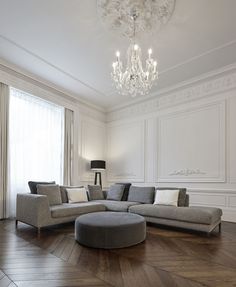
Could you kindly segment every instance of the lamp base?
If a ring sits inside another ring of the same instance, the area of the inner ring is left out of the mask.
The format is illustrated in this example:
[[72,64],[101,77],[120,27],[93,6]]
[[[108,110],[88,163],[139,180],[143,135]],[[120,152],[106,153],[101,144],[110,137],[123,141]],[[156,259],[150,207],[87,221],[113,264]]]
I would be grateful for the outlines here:
[[99,176],[99,184],[102,188],[102,181],[101,172],[95,172],[94,186],[95,185],[97,185],[98,178]]

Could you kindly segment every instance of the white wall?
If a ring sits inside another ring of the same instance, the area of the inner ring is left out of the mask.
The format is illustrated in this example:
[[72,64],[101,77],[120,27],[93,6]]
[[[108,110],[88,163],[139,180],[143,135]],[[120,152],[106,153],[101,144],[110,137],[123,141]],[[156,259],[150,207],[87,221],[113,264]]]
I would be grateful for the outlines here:
[[223,220],[236,222],[236,74],[234,69],[226,73],[203,80],[166,94],[162,97],[158,97],[127,107],[114,110],[108,114],[108,122],[107,137],[109,170],[107,176],[108,183],[116,181],[130,181],[137,185],[174,186],[187,188],[190,195],[190,205],[213,206],[222,208],[224,213]]

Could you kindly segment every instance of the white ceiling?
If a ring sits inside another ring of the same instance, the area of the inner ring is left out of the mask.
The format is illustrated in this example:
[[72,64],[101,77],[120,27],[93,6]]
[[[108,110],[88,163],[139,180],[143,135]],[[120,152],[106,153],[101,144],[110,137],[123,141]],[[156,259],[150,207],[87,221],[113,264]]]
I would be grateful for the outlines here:
[[[109,109],[117,105],[131,101],[130,97],[118,95],[115,90],[110,79],[111,65],[115,58],[115,52],[118,48],[124,57],[129,43],[126,39],[107,30],[102,24],[98,17],[95,0],[0,0],[0,58],[22,69],[28,73],[53,84],[59,89],[104,108]],[[160,89],[168,88],[181,82],[227,65],[236,62],[236,0],[176,0],[176,7],[172,19],[158,34],[150,35],[145,35],[138,41],[144,53],[149,46],[153,48],[155,57],[157,57],[159,65],[159,79],[156,86],[151,90],[151,95],[157,94]]]

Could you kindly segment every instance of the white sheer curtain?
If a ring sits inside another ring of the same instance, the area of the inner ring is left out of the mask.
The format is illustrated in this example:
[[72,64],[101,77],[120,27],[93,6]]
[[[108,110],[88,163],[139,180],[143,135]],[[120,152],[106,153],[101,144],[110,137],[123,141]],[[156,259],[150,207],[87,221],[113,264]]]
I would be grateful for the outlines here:
[[50,181],[54,180],[58,183],[62,183],[63,179],[63,144],[64,108],[58,106],[11,87],[10,92],[9,130],[10,156],[10,206],[9,210],[10,216],[15,216],[16,193],[29,192],[28,183],[29,180],[38,181]]

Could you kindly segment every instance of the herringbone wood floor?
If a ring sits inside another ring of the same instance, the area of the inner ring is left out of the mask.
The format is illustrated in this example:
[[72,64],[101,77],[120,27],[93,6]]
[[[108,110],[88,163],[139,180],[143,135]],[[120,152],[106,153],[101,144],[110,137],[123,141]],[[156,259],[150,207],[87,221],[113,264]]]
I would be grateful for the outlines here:
[[148,226],[147,233],[147,238],[145,242],[134,247],[114,250],[101,250],[86,248],[75,242],[73,224],[66,224],[42,230],[41,238],[37,237],[36,229],[21,223],[16,231],[13,221],[0,221],[0,287],[9,286],[31,287],[38,286],[91,286],[144,287],[148,286],[163,287],[199,287],[203,286],[222,287],[236,286],[236,224],[230,223],[223,223],[221,234],[214,232],[210,238],[203,234],[186,232],[152,226]]

